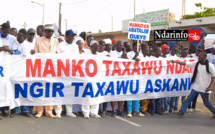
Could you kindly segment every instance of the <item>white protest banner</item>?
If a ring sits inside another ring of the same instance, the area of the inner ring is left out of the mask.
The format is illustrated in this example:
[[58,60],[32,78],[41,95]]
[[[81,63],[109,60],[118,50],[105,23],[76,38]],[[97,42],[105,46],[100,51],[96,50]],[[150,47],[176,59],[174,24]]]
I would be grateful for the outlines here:
[[5,55],[4,52],[0,52],[0,107],[5,106],[9,106],[10,104],[10,99],[12,96],[11,97],[12,92],[12,88],[9,80],[10,58],[12,56],[8,55]]
[[150,30],[151,28],[150,23],[135,22],[131,22],[130,20],[129,24],[128,33],[128,39],[137,40],[149,41],[150,34]]
[[173,63],[169,63],[169,59],[159,58],[155,60],[144,61],[136,62],[132,60],[122,59],[115,59],[108,57],[102,57],[95,55],[78,55],[76,56],[72,55],[50,54],[36,54],[24,57],[15,55],[11,56],[11,63],[10,78],[13,88],[11,107],[22,105],[28,105],[33,106],[44,105],[79,104],[89,105],[105,102],[116,101],[133,100],[148,99],[168,97],[179,96],[185,96],[189,94],[191,85],[190,83],[193,69]]

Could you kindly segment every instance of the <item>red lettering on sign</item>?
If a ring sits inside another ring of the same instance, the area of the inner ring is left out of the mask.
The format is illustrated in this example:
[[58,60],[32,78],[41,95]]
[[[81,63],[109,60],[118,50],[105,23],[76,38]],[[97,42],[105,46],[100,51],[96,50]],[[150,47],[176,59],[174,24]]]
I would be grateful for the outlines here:
[[109,70],[110,72],[109,65],[112,64],[112,61],[105,61],[104,59],[103,64],[107,65],[105,66],[106,68],[106,76],[109,76]]
[[[145,74],[146,72],[146,68],[148,70],[148,74],[151,74],[151,72],[153,61],[150,61],[150,65],[149,66],[149,61],[145,62],[142,62],[141,64],[142,68],[142,74]],[[145,63],[145,66],[144,64]]]
[[[52,59],[47,59],[46,62],[45,67],[43,72],[43,76],[41,77],[46,77],[48,73],[49,74],[53,76],[51,77],[56,77],[56,76],[54,68],[52,61]],[[49,68],[50,68],[50,69],[49,70]]]
[[149,24],[145,24],[144,27],[144,28],[149,29]]
[[148,28],[147,27],[149,28],[149,25],[147,24],[143,25],[142,23],[129,23],[130,28],[131,27],[144,28],[142,27],[146,28],[144,27]]
[[114,66],[111,76],[115,76],[113,75],[118,74],[120,77],[121,73],[121,68],[119,66],[119,62],[114,62]]
[[64,66],[64,64],[61,59],[58,59],[57,62],[57,76],[60,77],[61,77],[61,71],[63,71],[65,75],[65,76],[69,77],[70,65],[70,63],[68,59],[66,61],[66,66]]
[[[91,59],[87,61],[85,67],[86,65],[85,69],[86,73],[89,77],[94,77],[97,73],[98,68],[97,65],[96,61],[92,59]],[[93,66],[93,70],[94,71],[90,72],[90,66],[89,68],[90,64],[94,65]]]
[[169,64],[171,63],[167,60],[167,71],[166,71],[168,75],[170,70],[171,74],[175,73],[174,72],[174,63]]
[[154,73],[157,75],[161,73],[162,66],[162,62],[163,61],[159,60],[159,68],[160,69],[156,70],[157,66],[157,62],[156,64],[157,61],[154,61]]
[[134,67],[132,71],[132,75],[134,75],[134,73],[138,73],[136,74],[140,75],[140,71],[139,62],[135,62],[134,66],[133,64]]
[[77,64],[76,65],[76,60],[72,60],[72,76],[76,77],[74,76],[76,76],[76,73],[78,70],[80,77],[84,77],[84,74],[82,69],[81,66],[84,61],[85,60],[79,60]]
[[[180,74],[182,71],[182,65],[176,64],[175,69],[175,74]],[[181,60],[177,60],[175,61],[179,61]]]
[[26,77],[30,77],[30,73],[31,75],[31,77],[36,77],[36,71],[38,75],[37,76],[37,77],[41,77],[41,59],[35,59],[34,67],[33,68],[32,60],[30,59],[26,59]]
[[[190,61],[191,62],[196,61],[192,59],[188,61]],[[190,73],[192,73],[192,68],[190,68]]]
[[130,70],[129,65],[130,67],[131,62],[123,62],[124,68],[125,68],[122,73],[122,75],[126,75],[125,74],[127,71],[127,75],[130,75]]

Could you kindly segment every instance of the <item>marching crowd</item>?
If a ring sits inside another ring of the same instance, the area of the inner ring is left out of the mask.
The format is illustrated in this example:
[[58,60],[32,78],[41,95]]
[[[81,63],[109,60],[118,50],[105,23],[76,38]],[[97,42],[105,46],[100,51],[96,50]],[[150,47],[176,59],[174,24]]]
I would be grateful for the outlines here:
[[[85,39],[75,33],[70,29],[65,32],[65,37],[62,36],[53,38],[54,28],[53,30],[53,25],[39,25],[36,30],[32,28],[26,30],[21,28],[18,32],[16,28],[11,28],[8,23],[3,23],[2,26],[0,36],[0,53],[16,55],[23,55],[39,53],[47,53],[64,54],[69,53],[87,55],[94,55],[135,60],[137,62],[143,60],[147,60],[159,58],[164,58],[177,57],[184,59],[192,57],[197,61],[189,63],[171,60],[170,62],[188,66],[187,67],[193,68],[194,72],[192,79],[192,90],[189,96],[181,96],[182,107],[181,107],[180,111],[178,105],[179,97],[170,97],[154,99],[138,100],[129,101],[107,102],[101,104],[91,105],[67,105],[63,106],[59,105],[55,106],[33,106],[35,107],[28,106],[16,107],[11,114],[9,107],[0,107],[0,119],[2,119],[2,115],[8,117],[15,117],[21,113],[29,117],[33,117],[33,115],[37,118],[41,117],[45,110],[45,116],[53,118],[61,118],[62,111],[66,111],[66,116],[73,117],[77,116],[78,112],[82,112],[85,119],[106,117],[108,104],[109,102],[111,105],[111,116],[115,117],[117,115],[130,118],[133,116],[137,116],[142,117],[146,115],[152,115],[157,114],[161,115],[166,114],[175,113],[179,116],[183,116],[185,112],[190,113],[194,111],[199,111],[196,107],[196,105],[198,94],[200,94],[206,107],[215,115],[214,100],[210,104],[209,97],[209,90],[214,87],[213,76],[215,76],[215,49],[211,48],[211,53],[208,54],[204,52],[201,46],[197,46],[195,54],[189,54],[189,49],[185,48],[180,52],[178,46],[175,45],[170,49],[168,45],[164,44],[160,46],[149,46],[146,44],[134,42],[131,46],[129,42],[123,42],[119,40],[104,39],[99,41],[94,40],[94,37],[90,35]],[[214,99],[214,94],[211,95]],[[214,115],[212,118],[215,119]]]

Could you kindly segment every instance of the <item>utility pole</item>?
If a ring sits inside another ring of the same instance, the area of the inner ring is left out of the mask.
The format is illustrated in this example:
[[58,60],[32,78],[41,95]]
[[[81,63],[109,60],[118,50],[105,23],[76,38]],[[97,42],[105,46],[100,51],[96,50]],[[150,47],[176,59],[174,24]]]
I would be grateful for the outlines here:
[[112,33],[113,31],[113,14],[111,12],[111,19],[112,29]]
[[31,2],[39,5],[43,7],[43,12],[42,25],[44,25],[44,14],[45,10],[44,12],[45,8],[45,4],[44,3],[42,4],[32,1]]
[[61,32],[61,17],[62,19],[61,9],[62,3],[59,3],[59,29]]
[[45,10],[44,12],[45,8],[45,4],[43,2],[43,16],[42,25],[44,25],[44,17],[45,15],[44,14]]
[[136,0],[134,0],[134,22],[135,20],[135,12]]
[[67,19],[63,19],[65,20],[65,31],[67,31]]
[[185,11],[185,0],[182,0],[182,21],[184,19]]

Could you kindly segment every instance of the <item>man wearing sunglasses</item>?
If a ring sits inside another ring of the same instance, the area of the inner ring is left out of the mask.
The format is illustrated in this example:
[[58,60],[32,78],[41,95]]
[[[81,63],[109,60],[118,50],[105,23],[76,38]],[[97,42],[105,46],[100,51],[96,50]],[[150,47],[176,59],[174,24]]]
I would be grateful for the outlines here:
[[[37,39],[35,43],[35,52],[38,53],[56,53],[57,51],[57,46],[59,42],[58,41],[56,38],[52,38],[54,30],[53,29],[53,25],[51,24],[47,25],[45,25],[45,36],[43,36]],[[55,117],[52,112],[53,108],[53,106],[45,106],[46,116],[51,118],[55,118]],[[42,106],[38,106],[36,107],[37,111],[37,115],[34,117],[39,118],[43,115],[44,107]]]

